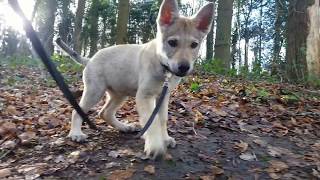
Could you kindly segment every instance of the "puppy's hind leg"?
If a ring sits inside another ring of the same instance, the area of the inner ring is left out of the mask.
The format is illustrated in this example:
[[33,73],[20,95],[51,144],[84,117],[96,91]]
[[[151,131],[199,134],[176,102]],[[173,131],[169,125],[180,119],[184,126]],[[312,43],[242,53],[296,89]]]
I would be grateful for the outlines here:
[[[84,87],[84,91],[81,99],[79,104],[83,111],[86,113],[95,105],[97,104],[102,97],[104,93],[105,89],[103,87],[99,86],[94,86],[90,84],[90,86],[87,85]],[[82,120],[78,113],[74,110],[72,113],[71,129],[68,135],[73,141],[77,141],[79,142],[85,140],[88,136],[84,134],[81,129],[82,124]]]
[[127,124],[119,121],[115,116],[116,112],[121,105],[126,99],[128,97],[122,96],[120,96],[115,94],[110,91],[109,90],[105,105],[99,113],[99,116],[102,118],[110,125],[122,132],[132,132],[137,131],[137,127],[131,124]]

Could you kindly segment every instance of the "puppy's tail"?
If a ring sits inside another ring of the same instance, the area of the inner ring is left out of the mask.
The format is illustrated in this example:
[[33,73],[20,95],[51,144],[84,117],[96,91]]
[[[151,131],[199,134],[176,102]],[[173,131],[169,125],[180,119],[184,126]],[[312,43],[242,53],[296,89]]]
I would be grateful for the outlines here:
[[89,59],[81,56],[76,52],[69,47],[68,46],[65,42],[62,41],[60,37],[59,36],[56,40],[56,44],[65,52],[76,62],[85,66],[86,66],[87,62],[88,64]]

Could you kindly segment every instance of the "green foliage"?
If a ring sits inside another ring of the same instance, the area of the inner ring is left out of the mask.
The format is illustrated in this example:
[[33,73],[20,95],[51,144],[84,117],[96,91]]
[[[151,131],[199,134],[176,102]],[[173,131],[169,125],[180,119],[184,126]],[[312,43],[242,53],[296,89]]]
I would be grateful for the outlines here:
[[0,58],[0,64],[7,66],[14,69],[20,66],[31,67],[35,67],[39,66],[39,61],[35,59],[29,58],[31,57],[27,57],[21,56],[22,57],[14,56],[10,56],[12,57],[4,58]]
[[309,74],[308,81],[307,79],[308,84],[317,88],[320,88],[320,78],[310,75]]
[[190,86],[191,91],[194,92],[199,92],[200,90],[200,84],[197,82],[192,82]]
[[206,72],[218,74],[224,75],[226,72],[226,68],[225,70],[224,65],[222,61],[220,60],[216,60],[216,59],[214,60],[204,61],[201,65],[204,71]]
[[83,66],[77,63],[76,63],[68,57],[63,56],[55,54],[52,57],[52,59],[55,63],[57,65],[57,69],[62,73],[71,73],[82,72],[83,68]]

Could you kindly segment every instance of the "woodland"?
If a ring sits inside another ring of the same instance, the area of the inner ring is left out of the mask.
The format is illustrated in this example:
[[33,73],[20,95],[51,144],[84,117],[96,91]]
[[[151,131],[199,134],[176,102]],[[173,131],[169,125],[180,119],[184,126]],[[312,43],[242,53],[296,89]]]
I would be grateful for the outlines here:
[[[212,2],[216,5],[212,28],[202,44],[193,74],[184,78],[177,89],[172,92],[169,104],[169,134],[177,140],[177,148],[169,149],[163,160],[155,161],[146,159],[143,152],[143,140],[133,138],[135,134],[121,133],[106,124],[97,114],[105,102],[103,100],[89,112],[89,118],[102,130],[96,131],[91,129],[84,123],[83,128],[89,138],[87,142],[81,143],[74,142],[66,137],[70,128],[71,113],[73,109],[61,92],[32,47],[22,28],[22,23],[10,7],[7,0],[0,0],[0,179],[195,179],[207,180],[220,179],[298,179],[320,179],[320,8],[320,0],[178,0],[181,14],[191,16],[207,3]],[[55,40],[58,36],[78,53],[85,57],[91,57],[100,49],[120,44],[142,44],[154,39],[157,31],[156,21],[162,0],[19,0],[25,13],[35,29],[43,45],[75,96],[79,100],[83,91],[82,74],[84,67],[74,62],[56,46]],[[117,117],[132,123],[138,122],[134,98],[129,98],[117,113]]]

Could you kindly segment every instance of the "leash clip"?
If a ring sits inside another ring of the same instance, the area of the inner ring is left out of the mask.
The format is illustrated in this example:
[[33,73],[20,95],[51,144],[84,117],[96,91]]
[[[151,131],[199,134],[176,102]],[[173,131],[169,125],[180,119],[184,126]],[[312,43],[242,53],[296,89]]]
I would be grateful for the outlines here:
[[172,78],[172,73],[167,71],[165,74],[165,80],[163,86],[164,86],[168,87],[171,76]]

